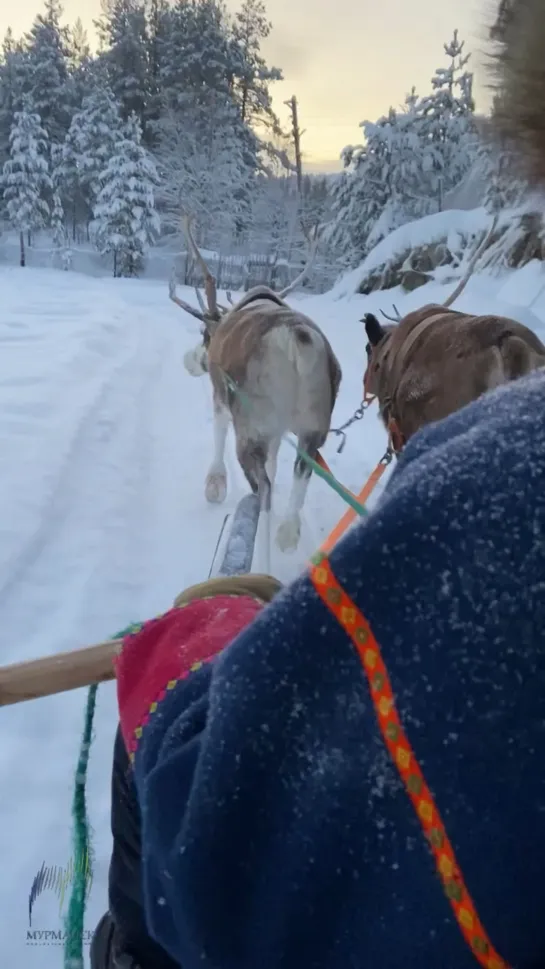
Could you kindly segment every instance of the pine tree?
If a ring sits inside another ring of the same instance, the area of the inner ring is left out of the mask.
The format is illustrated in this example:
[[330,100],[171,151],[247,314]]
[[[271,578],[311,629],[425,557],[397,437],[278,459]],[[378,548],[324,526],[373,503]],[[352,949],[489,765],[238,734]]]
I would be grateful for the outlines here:
[[433,93],[421,102],[430,183],[429,192],[436,197],[438,209],[442,209],[444,195],[458,183],[474,161],[476,144],[473,119],[474,107],[472,92],[473,75],[466,70],[470,55],[464,55],[464,42],[459,41],[458,32],[454,31],[453,39],[443,47],[450,62],[448,68],[438,68],[432,80]]
[[51,143],[60,142],[68,129],[70,118],[70,90],[68,69],[69,45],[69,30],[59,24],[63,12],[59,0],[45,0],[45,13],[37,16],[27,38],[27,60],[28,66],[26,91],[35,109],[39,114],[43,126]]
[[12,31],[8,28],[3,43],[0,58],[0,167],[9,155],[9,144],[10,132],[13,124],[15,112],[22,107],[22,100],[25,89],[25,80],[27,68],[27,56],[21,43],[15,41]]
[[240,108],[241,120],[245,123],[255,126],[264,125],[275,130],[279,130],[279,123],[272,106],[272,99],[269,86],[272,82],[282,80],[282,72],[277,67],[268,67],[261,53],[261,44],[270,35],[271,25],[267,19],[265,5],[262,0],[243,0],[240,10],[236,13],[232,33],[234,52],[235,76],[235,95]]
[[81,19],[77,18],[74,27],[69,31],[68,58],[69,89],[70,105],[73,110],[79,109],[83,99],[93,85],[93,63],[87,33],[83,27]]
[[66,235],[64,219],[64,211],[61,198],[57,189],[53,192],[50,224],[52,231],[52,238],[53,244],[56,249],[62,249],[66,241]]
[[346,172],[334,185],[332,202],[334,219],[328,234],[331,241],[341,252],[348,250],[350,263],[356,264],[385,236],[400,225],[426,214],[430,209],[430,202],[425,193],[425,166],[426,154],[420,102],[414,90],[406,99],[404,110],[397,113],[392,107],[388,114],[376,122],[364,121],[362,125],[365,141],[364,145],[345,150],[344,157]]
[[71,212],[72,235],[75,240],[77,224],[90,215],[101,187],[100,178],[111,156],[118,138],[121,122],[120,109],[111,92],[107,88],[97,87],[83,100],[81,109],[74,114],[67,136],[62,146],[61,155],[58,163],[60,184],[66,209]]
[[52,231],[52,241],[55,252],[60,258],[62,267],[66,270],[71,267],[72,258],[66,222],[65,208],[63,202],[63,194],[66,198],[66,189],[62,167],[62,146],[54,145],[51,148],[51,173],[52,193],[50,219],[50,227]]
[[155,126],[160,117],[164,98],[162,86],[162,72],[168,44],[169,27],[171,22],[170,8],[166,0],[148,0],[147,13],[147,53],[148,75],[148,90],[146,108],[146,123],[145,130],[148,136],[148,140],[152,141],[156,130]]
[[49,207],[45,198],[46,194],[51,191],[52,185],[48,170],[47,151],[48,147],[46,131],[41,127],[40,117],[30,106],[27,98],[23,109],[16,113],[10,137],[10,157],[4,164],[2,181],[4,198],[9,221],[19,231],[21,248],[20,265],[26,266],[24,233],[45,225],[49,215]]
[[101,54],[110,88],[120,104],[123,117],[128,118],[132,113],[136,114],[141,124],[145,124],[147,103],[149,91],[147,26],[145,8],[143,0],[105,0],[103,17],[96,24],[103,50]]
[[126,123],[116,144],[112,155],[101,176],[102,186],[93,209],[94,220],[91,228],[100,254],[114,253],[114,276],[135,276],[140,270],[146,249],[159,232],[159,219],[155,209],[154,189],[158,182],[157,172],[153,161],[141,142],[141,128],[137,117],[133,114]]
[[157,127],[157,154],[161,169],[165,174],[163,197],[168,210],[174,213],[173,225],[181,202],[197,216],[201,233],[216,239],[236,234],[240,237],[249,227],[260,144],[250,125],[243,122],[240,107],[233,93],[233,79],[235,75],[234,48],[224,10],[216,0],[178,0],[169,12],[169,25],[164,45],[160,80],[164,98],[165,109]]

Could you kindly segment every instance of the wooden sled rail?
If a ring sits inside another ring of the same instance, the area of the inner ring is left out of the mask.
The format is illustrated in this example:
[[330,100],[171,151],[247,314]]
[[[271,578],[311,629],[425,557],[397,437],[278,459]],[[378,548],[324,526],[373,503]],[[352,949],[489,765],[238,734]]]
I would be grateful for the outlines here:
[[115,639],[87,647],[53,655],[41,659],[23,662],[0,668],[0,707],[88,686],[115,679],[114,659],[122,644],[122,639]]

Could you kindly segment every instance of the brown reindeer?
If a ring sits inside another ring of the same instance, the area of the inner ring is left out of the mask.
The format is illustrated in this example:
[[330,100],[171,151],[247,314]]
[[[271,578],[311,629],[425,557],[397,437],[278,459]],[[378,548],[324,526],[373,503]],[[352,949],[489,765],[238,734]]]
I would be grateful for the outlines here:
[[460,409],[491,389],[522,376],[545,365],[545,347],[532,331],[520,323],[499,316],[473,316],[435,305],[428,305],[405,316],[398,325],[382,325],[372,314],[365,315],[365,326],[369,342],[367,371],[364,380],[365,391],[378,398],[380,416],[391,434],[394,448],[398,451],[414,433],[425,425],[439,420]]
[[[339,363],[328,341],[315,323],[302,313],[289,307],[284,298],[307,275],[315,248],[315,239],[303,272],[279,294],[263,285],[253,288],[237,303],[227,310],[217,304],[215,282],[193,239],[190,221],[185,219],[185,229],[189,244],[203,272],[208,306],[199,312],[177,298],[171,285],[171,299],[203,322],[203,339],[200,345],[185,355],[184,364],[189,373],[195,376],[208,372],[212,384],[214,413],[214,457],[206,479],[205,496],[209,502],[222,502],[226,497],[227,479],[224,455],[228,426],[232,422],[235,434],[237,458],[252,489],[260,497],[260,531],[263,537],[256,544],[264,559],[264,570],[270,571],[270,524],[271,494],[275,476],[277,455],[283,435],[289,431],[295,433],[300,448],[315,459],[329,432],[332,413],[342,376]],[[283,551],[295,549],[300,538],[301,514],[312,469],[302,458],[297,456],[287,512],[278,529],[277,542]]]
[[383,325],[370,313],[363,318],[368,341],[366,349],[368,361],[364,379],[365,395],[377,396],[380,416],[391,436],[393,448],[398,452],[414,433],[426,424],[437,421],[460,409],[491,389],[522,376],[545,365],[545,346],[530,329],[518,322],[498,316],[477,316],[457,311],[450,308],[467,283],[479,256],[494,231],[495,223],[469,263],[468,273],[443,305],[428,305],[408,314],[395,325]]

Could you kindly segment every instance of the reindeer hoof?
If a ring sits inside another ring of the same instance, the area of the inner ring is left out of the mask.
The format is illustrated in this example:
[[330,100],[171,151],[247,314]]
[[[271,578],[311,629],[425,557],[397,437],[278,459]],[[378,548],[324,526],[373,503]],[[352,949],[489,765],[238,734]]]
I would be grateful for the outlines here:
[[207,475],[205,487],[205,496],[207,501],[211,503],[221,503],[226,499],[227,485],[227,476],[225,472],[212,472]]
[[286,552],[294,551],[297,547],[299,542],[301,529],[301,521],[299,515],[295,518],[287,519],[280,524],[277,531],[276,540],[277,544],[281,551]]

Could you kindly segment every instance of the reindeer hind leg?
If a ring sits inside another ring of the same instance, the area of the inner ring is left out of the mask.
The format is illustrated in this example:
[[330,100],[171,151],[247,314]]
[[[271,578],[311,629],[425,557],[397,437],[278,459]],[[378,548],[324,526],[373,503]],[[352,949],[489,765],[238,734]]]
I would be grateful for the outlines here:
[[240,464],[254,494],[259,495],[260,512],[256,537],[256,552],[253,560],[257,566],[257,571],[266,574],[270,574],[271,568],[270,536],[271,532],[271,507],[272,487],[267,468],[267,463],[269,459],[269,446],[264,440],[249,440],[241,441],[237,440],[237,456]]
[[225,448],[230,418],[229,413],[219,400],[214,398],[214,457],[206,478],[205,489],[205,496],[208,502],[215,503],[221,503],[225,500],[227,489],[227,472],[225,464]]
[[[305,459],[298,455],[294,464],[294,472],[291,491],[285,516],[278,529],[276,539],[279,548],[284,552],[293,551],[297,548],[299,542],[301,529],[301,513],[305,500],[312,471]],[[322,432],[310,432],[299,435],[298,442],[300,449],[306,452],[311,458],[316,459],[319,447],[321,447],[326,437]]]

